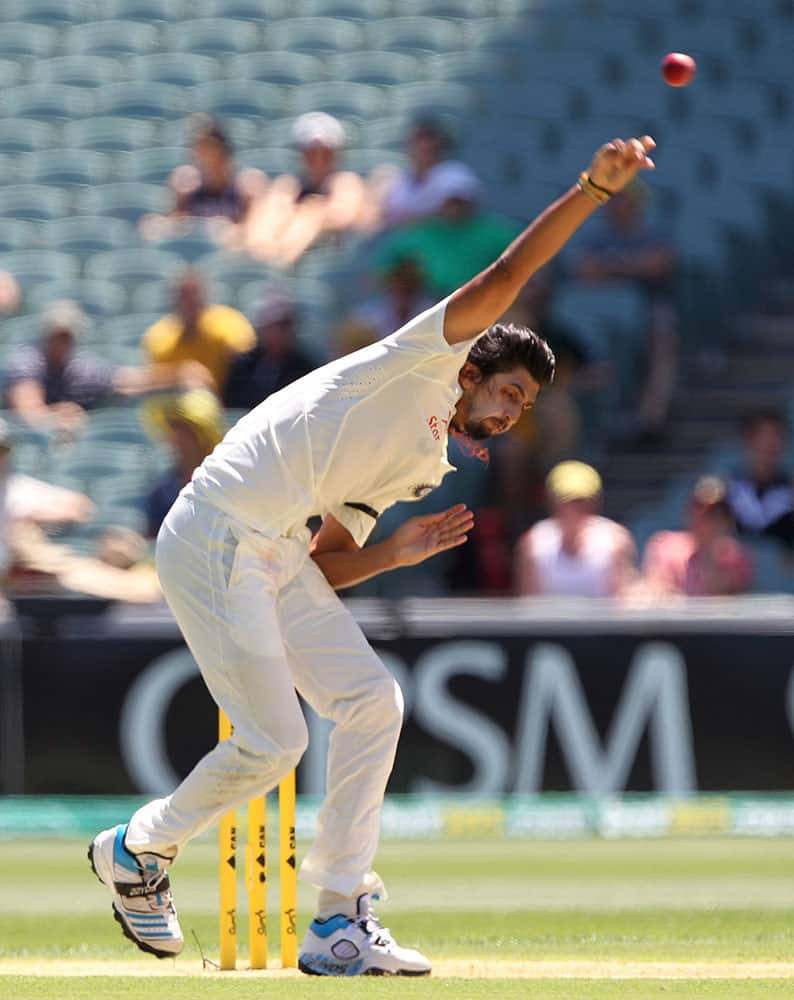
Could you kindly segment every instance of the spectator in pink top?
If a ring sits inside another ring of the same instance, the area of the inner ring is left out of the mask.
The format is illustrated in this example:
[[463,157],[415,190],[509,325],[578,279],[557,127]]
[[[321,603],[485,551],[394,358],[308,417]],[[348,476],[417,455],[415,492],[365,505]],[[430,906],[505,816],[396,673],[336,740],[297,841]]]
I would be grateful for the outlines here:
[[718,477],[706,476],[696,482],[689,505],[688,529],[684,531],[660,531],[653,535],[646,545],[643,570],[645,588],[653,596],[716,596],[738,594],[748,590],[752,580],[752,561],[736,537],[734,519],[726,497],[726,484]]

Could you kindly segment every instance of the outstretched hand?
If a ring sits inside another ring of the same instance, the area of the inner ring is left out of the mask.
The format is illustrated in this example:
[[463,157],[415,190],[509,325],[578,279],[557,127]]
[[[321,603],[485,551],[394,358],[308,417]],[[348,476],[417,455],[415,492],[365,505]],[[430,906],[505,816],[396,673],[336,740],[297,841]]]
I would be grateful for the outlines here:
[[395,532],[391,539],[394,550],[395,564],[399,566],[415,565],[438,553],[463,544],[467,539],[467,534],[473,526],[474,517],[464,504],[458,504],[442,512],[435,514],[414,516],[402,524]]
[[601,147],[595,154],[588,171],[591,181],[596,185],[614,194],[626,187],[641,169],[654,169],[655,165],[648,155],[656,146],[655,141],[648,135],[627,140],[615,139]]

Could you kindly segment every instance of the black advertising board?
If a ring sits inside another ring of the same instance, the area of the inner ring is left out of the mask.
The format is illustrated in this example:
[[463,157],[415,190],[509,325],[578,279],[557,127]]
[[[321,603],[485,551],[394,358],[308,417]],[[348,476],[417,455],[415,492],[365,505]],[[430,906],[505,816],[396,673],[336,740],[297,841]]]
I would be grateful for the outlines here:
[[[475,601],[409,603],[395,606],[360,601],[350,604],[369,637],[404,689],[406,721],[390,791],[464,791],[485,795],[553,790],[607,793],[626,791],[782,791],[794,788],[794,650],[789,599],[704,604],[662,614],[628,613],[592,602],[571,606]],[[32,793],[165,793],[216,739],[217,714],[168,613],[127,612],[65,621],[46,632],[26,628],[23,643],[24,786],[5,790]],[[311,745],[298,773],[302,792],[322,792],[326,725],[310,717]]]

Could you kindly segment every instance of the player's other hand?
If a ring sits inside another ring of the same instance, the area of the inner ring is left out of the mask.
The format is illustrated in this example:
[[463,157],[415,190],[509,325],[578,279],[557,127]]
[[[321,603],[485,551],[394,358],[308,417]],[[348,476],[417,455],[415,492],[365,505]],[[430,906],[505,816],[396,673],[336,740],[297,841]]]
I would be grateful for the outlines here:
[[414,516],[402,524],[391,538],[395,566],[407,566],[419,563],[436,554],[464,543],[474,523],[473,513],[463,504],[458,504],[442,512],[435,514]]
[[601,147],[594,155],[589,168],[589,176],[594,184],[605,189],[611,193],[616,193],[628,185],[635,177],[639,170],[654,169],[655,165],[648,155],[656,146],[655,141],[649,136],[645,135],[640,138],[633,138],[625,140],[617,138]]

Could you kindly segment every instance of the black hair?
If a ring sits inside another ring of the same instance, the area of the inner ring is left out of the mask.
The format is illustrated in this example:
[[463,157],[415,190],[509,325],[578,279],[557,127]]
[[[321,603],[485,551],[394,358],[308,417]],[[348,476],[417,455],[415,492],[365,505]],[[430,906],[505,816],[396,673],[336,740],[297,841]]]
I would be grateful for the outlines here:
[[208,114],[198,113],[192,117],[189,124],[190,141],[192,145],[201,140],[208,139],[218,142],[230,155],[233,151],[233,147],[228,132],[220,120]]
[[466,359],[478,368],[484,378],[500,372],[507,372],[522,365],[540,386],[553,382],[555,367],[555,356],[547,342],[532,330],[512,323],[498,323],[491,326],[474,344]]
[[429,113],[421,113],[413,119],[410,129],[410,134],[415,135],[419,133],[430,137],[436,141],[440,152],[443,157],[449,156],[455,145],[453,134],[441,119]]
[[752,435],[761,425],[770,424],[776,426],[786,436],[789,432],[789,424],[783,412],[775,407],[757,408],[743,416],[741,423],[741,433],[746,436]]

